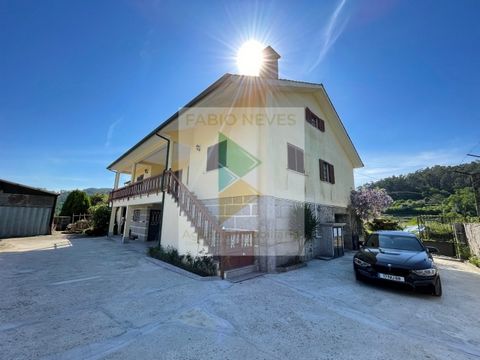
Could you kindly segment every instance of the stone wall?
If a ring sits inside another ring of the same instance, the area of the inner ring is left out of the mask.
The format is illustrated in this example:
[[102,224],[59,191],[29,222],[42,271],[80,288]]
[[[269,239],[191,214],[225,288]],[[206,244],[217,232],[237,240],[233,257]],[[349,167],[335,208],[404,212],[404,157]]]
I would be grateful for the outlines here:
[[[147,241],[148,237],[148,230],[149,224],[150,210],[155,209],[161,209],[160,205],[151,205],[146,207],[132,207],[131,212],[131,218],[129,219],[130,223],[129,230],[131,237],[135,237],[138,240],[143,241]],[[138,217],[134,221],[134,216],[135,211],[139,212]]]
[[[271,272],[275,271],[276,267],[285,263],[297,256],[301,247],[297,238],[293,236],[290,230],[290,218],[292,209],[297,205],[301,205],[303,203],[269,196],[239,196],[235,197],[216,199],[207,199],[202,201],[212,215],[216,217],[223,228],[230,229],[255,230],[257,234],[255,253],[260,270]],[[344,240],[346,249],[351,248],[351,242],[352,234],[350,224],[350,214],[347,208],[322,205],[318,204],[309,204],[315,209],[315,213],[322,224],[314,240],[305,246],[304,255],[307,260],[319,256],[333,256],[333,235],[332,226],[336,223],[346,223],[344,230]]]

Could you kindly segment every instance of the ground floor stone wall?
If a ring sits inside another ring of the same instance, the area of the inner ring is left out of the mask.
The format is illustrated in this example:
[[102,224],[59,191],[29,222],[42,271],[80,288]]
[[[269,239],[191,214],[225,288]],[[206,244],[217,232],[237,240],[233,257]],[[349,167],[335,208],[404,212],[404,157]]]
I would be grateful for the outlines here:
[[352,233],[350,212],[348,208],[309,203],[322,224],[316,234],[314,240],[303,247],[299,239],[292,234],[291,227],[291,216],[293,208],[304,203],[270,196],[239,196],[219,199],[207,199],[202,201],[212,215],[216,217],[223,228],[232,229],[253,230],[257,232],[255,253],[260,270],[264,271],[273,272],[277,267],[290,261],[301,253],[307,260],[319,256],[333,256],[333,225],[342,227],[344,243],[345,248],[352,249]]
[[[126,212],[125,226],[126,230],[125,233],[125,237],[131,239],[135,239],[141,241],[148,241],[148,235],[150,210],[155,209],[161,209],[161,204],[155,203],[150,204],[130,206]],[[118,225],[116,226],[121,226],[121,221],[122,207],[118,207],[118,212],[115,207],[113,210],[117,215],[117,219],[113,218],[112,217],[111,221],[116,221]]]

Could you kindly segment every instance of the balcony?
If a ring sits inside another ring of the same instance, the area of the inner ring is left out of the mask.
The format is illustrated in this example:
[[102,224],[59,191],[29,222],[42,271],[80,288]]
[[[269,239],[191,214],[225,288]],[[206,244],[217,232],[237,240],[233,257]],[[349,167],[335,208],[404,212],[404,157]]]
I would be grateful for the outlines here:
[[110,201],[121,200],[125,199],[127,200],[133,197],[144,195],[147,195],[155,193],[157,194],[162,191],[162,179],[163,175],[158,175],[156,176],[150,177],[121,188],[115,189],[110,193]]

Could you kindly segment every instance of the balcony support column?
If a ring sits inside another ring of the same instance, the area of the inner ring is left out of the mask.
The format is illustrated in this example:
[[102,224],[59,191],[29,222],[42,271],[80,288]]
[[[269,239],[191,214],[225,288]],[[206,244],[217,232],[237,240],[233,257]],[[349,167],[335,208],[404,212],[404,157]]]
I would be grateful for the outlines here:
[[127,205],[126,210],[125,220],[124,231],[122,238],[122,243],[124,243],[128,242],[129,237],[129,233],[131,222],[133,211],[132,212],[132,207],[131,205]]
[[135,177],[137,165],[137,163],[134,163],[132,167],[131,181],[132,185],[135,181]]
[[120,172],[116,172],[115,174],[114,189],[118,189],[119,185],[120,176]]

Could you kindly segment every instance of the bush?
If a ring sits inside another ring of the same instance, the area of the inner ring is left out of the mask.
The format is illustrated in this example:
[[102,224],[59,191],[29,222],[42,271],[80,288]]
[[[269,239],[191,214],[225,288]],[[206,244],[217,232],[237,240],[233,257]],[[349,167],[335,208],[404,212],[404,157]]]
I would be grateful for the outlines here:
[[365,225],[365,229],[367,233],[370,233],[375,231],[384,230],[401,230],[398,220],[397,220],[390,218],[377,218],[372,221],[366,223]]
[[93,226],[84,233],[90,236],[102,236],[107,234],[110,220],[111,210],[107,205],[99,205],[90,208],[89,211],[92,215],[92,222]]
[[473,256],[469,258],[469,262],[478,267],[480,267],[480,258],[476,257],[477,256]]
[[201,276],[212,276],[216,275],[217,269],[212,257],[206,256],[201,257],[197,256],[193,257],[189,254],[185,255],[180,255],[176,249],[172,247],[162,248],[164,247],[149,247],[148,255],[152,257],[166,262]]
[[315,214],[314,210],[310,205],[306,204],[296,205],[292,210],[290,216],[290,230],[293,236],[297,239],[298,243],[299,249],[298,248],[299,255],[303,255],[306,244],[312,241],[320,225],[320,220]]

